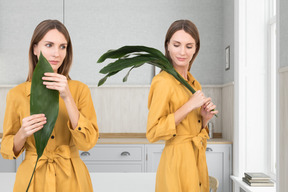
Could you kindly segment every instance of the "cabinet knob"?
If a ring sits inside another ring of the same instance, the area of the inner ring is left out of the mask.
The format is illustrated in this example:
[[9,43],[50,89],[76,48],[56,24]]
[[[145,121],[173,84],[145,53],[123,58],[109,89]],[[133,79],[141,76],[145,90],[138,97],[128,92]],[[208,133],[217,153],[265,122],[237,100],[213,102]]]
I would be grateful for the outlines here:
[[207,146],[206,151],[213,151],[212,148],[208,147]]
[[83,152],[79,155],[82,156],[86,156],[84,157],[89,156],[90,156],[90,153],[88,152]]
[[121,156],[130,156],[130,153],[126,151],[125,151],[121,153]]

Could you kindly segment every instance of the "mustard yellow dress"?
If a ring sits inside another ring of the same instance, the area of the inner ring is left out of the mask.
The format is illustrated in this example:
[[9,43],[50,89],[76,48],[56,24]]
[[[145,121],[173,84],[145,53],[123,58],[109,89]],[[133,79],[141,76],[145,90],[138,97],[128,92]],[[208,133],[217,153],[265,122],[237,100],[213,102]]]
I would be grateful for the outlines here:
[[[208,137],[207,127],[202,130],[202,117],[200,114],[200,108],[192,111],[186,117],[178,126],[175,125],[174,112],[186,103],[193,94],[171,75],[164,71],[162,71],[152,79],[148,102],[149,113],[148,117],[146,137],[151,142],[155,142],[159,140],[165,140],[165,147],[162,153],[156,176],[156,192],[209,192],[209,179],[205,153]],[[197,80],[189,73],[187,82],[196,90],[201,90],[201,86]]]
[[[34,176],[28,192],[52,192],[56,191],[83,192],[88,192],[93,191],[91,180],[88,170],[84,163],[79,156],[79,150],[87,151],[93,147],[96,143],[99,135],[97,124],[96,116],[89,88],[84,84],[78,81],[69,80],[68,83],[72,96],[80,113],[80,116],[77,127],[74,131],[71,126],[65,104],[61,97],[59,97],[59,114],[53,131],[42,156],[38,162]],[[16,159],[25,149],[25,158],[17,170],[13,192],[22,192],[26,190],[34,168],[37,156],[34,137],[33,135],[28,138],[21,151],[18,156],[15,156],[13,150],[13,140],[15,135],[21,127],[22,119],[30,115],[30,98],[31,82],[25,82],[11,89],[7,95],[6,108],[3,129],[3,137],[1,145],[1,153],[4,159]]]

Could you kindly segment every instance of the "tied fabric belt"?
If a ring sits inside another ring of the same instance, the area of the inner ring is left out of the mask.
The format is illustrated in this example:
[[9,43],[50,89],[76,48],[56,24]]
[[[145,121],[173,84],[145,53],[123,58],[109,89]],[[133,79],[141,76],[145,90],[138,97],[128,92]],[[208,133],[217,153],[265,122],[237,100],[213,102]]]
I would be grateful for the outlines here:
[[188,142],[191,142],[193,146],[197,148],[199,152],[197,158],[196,156],[196,160],[198,171],[199,180],[201,184],[201,191],[208,192],[209,190],[209,178],[207,165],[206,160],[206,155],[207,139],[209,139],[208,133],[207,133],[206,129],[202,129],[199,134],[195,136],[185,135],[179,135],[174,138],[167,141],[166,140],[166,145],[170,145]]
[[[71,147],[67,145],[61,145],[54,150],[56,151],[49,152],[45,150],[42,156],[41,157],[38,161],[37,166],[35,171],[36,171],[45,165],[47,166],[46,172],[45,179],[46,180],[44,189],[48,192],[56,192],[56,165],[64,172],[67,177],[70,177],[71,173],[70,159],[73,158],[79,157],[79,153],[76,147],[74,146]],[[37,153],[34,151],[26,151],[25,159],[34,159],[34,161],[37,157]]]

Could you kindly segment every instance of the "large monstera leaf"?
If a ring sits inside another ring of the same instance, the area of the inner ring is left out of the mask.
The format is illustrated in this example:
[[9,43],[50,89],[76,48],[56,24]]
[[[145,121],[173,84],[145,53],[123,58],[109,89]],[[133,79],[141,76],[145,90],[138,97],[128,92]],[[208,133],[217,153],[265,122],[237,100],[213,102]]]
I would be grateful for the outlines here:
[[57,119],[59,108],[59,92],[56,90],[47,89],[43,82],[42,78],[45,72],[54,72],[51,66],[45,57],[40,52],[40,56],[37,64],[34,70],[32,80],[31,86],[30,103],[30,115],[37,114],[45,114],[46,119],[47,122],[42,129],[34,133],[35,142],[36,146],[37,154],[37,159],[34,170],[31,177],[27,190],[28,191],[30,184],[34,174],[37,163],[39,159],[42,155],[44,150],[51,135]]

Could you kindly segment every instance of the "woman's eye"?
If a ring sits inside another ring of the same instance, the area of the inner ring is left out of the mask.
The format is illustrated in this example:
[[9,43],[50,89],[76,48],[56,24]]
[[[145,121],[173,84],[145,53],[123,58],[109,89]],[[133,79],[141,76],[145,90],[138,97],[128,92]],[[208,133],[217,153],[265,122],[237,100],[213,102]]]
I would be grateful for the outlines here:
[[52,44],[48,43],[50,44],[46,44],[46,47],[52,47]]
[[174,44],[174,47],[179,47],[179,45],[178,44]]
[[67,46],[63,45],[59,47],[62,49],[66,49],[66,47]]
[[192,49],[194,47],[190,46],[187,46],[188,49]]

